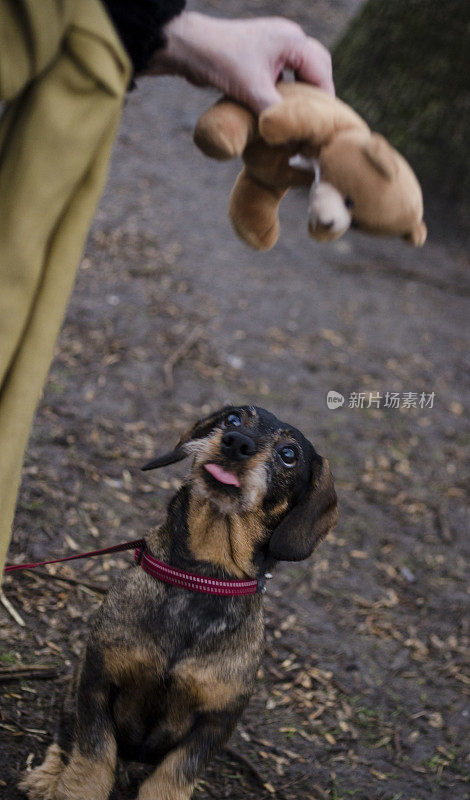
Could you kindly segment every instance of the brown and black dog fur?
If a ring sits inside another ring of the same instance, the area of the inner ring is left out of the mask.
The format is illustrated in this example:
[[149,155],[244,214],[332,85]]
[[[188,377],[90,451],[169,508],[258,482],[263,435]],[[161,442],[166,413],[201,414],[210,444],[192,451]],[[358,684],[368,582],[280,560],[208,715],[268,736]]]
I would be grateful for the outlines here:
[[[132,568],[118,579],[93,619],[87,646],[66,697],[56,742],[48,748],[44,763],[25,776],[20,786],[32,800],[106,800],[112,788],[117,757],[154,764],[156,770],[142,783],[137,800],[189,800],[198,775],[213,753],[226,743],[252,693],[263,651],[264,625],[261,594],[228,598],[197,593],[158,581],[139,568]],[[305,560],[337,521],[336,496],[328,464],[300,432],[257,406],[226,407],[194,425],[170,453],[150,463],[147,468],[161,467],[191,455],[195,458],[188,478],[169,504],[166,520],[146,536],[147,549],[158,559],[186,571],[223,579],[258,579],[279,560]],[[217,465],[216,475],[234,475],[238,486],[221,482],[206,469],[205,465]]]

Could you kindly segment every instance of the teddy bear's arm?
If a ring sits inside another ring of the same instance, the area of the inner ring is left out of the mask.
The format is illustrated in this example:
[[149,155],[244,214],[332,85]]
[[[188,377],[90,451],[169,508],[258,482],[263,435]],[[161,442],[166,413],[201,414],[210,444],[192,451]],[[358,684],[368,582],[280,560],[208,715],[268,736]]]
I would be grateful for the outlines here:
[[230,196],[229,215],[235,230],[240,237],[256,250],[268,250],[278,241],[280,227],[278,211],[281,200],[287,190],[268,187],[252,179],[245,167],[239,174]]
[[241,156],[247,144],[255,137],[257,130],[256,120],[252,113],[240,105],[223,98],[199,117],[194,133],[194,142],[205,155],[220,160],[226,160],[234,157]]

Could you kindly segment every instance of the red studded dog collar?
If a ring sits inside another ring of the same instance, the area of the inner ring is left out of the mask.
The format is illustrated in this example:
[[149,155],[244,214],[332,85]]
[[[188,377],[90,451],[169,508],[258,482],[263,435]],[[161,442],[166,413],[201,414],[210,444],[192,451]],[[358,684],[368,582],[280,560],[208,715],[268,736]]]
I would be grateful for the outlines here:
[[135,562],[139,565],[150,575],[155,578],[176,586],[193,591],[220,596],[239,596],[265,592],[265,578],[242,581],[234,580],[222,580],[198,575],[181,570],[159,561],[143,548],[139,548],[135,553]]

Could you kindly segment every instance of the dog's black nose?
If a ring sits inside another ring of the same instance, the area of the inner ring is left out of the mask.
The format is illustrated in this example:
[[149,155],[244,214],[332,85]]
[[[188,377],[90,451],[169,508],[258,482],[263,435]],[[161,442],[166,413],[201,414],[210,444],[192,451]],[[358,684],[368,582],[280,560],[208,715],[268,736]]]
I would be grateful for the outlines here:
[[222,436],[221,449],[223,455],[230,459],[237,461],[243,461],[256,452],[256,446],[254,441],[248,436],[242,433],[235,431],[228,431]]

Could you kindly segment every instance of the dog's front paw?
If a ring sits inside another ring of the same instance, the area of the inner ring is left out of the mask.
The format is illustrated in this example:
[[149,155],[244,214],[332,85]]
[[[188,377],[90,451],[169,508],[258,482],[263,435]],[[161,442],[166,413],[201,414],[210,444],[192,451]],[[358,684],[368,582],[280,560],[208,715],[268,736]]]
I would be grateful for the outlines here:
[[59,779],[64,767],[61,755],[61,748],[56,744],[51,744],[47,751],[45,759],[42,764],[31,771],[25,774],[18,786],[19,789],[26,794],[29,800],[56,800],[56,792]]

